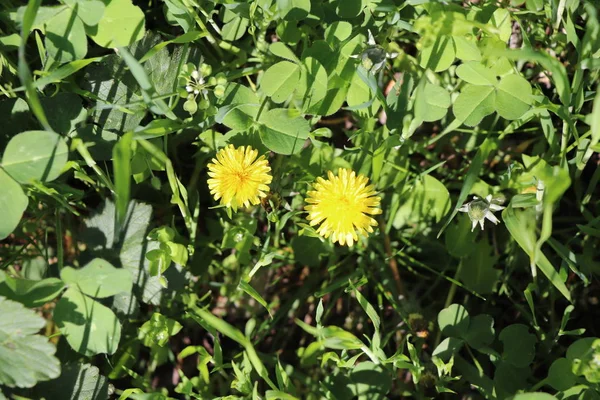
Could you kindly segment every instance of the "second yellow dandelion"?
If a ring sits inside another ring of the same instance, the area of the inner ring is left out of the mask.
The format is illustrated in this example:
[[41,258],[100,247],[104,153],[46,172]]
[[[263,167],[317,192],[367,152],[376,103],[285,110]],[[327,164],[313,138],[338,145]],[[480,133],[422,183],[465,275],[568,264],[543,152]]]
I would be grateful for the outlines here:
[[313,185],[314,190],[307,193],[306,202],[310,204],[304,208],[308,213],[308,218],[311,226],[320,225],[317,231],[320,235],[326,238],[331,236],[333,243],[338,242],[342,245],[352,246],[358,239],[358,235],[365,235],[373,232],[373,227],[378,223],[369,215],[376,215],[381,213],[380,205],[380,197],[376,196],[374,185],[369,185],[369,179],[362,175],[357,175],[350,169],[339,168],[337,177],[329,170],[327,180],[319,177]]

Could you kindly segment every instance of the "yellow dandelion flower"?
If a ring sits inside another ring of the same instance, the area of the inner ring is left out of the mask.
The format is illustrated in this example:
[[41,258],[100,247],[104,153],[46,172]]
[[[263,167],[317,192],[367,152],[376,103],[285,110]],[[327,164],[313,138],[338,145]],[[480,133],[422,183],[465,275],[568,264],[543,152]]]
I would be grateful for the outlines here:
[[258,151],[249,146],[243,146],[236,149],[233,145],[229,145],[220,150],[208,165],[210,179],[207,181],[210,192],[216,201],[235,210],[241,206],[247,207],[251,204],[259,204],[261,198],[265,197],[270,190],[268,184],[272,182],[271,169],[267,160],[262,156],[257,159]]
[[329,170],[327,180],[319,177],[313,185],[314,190],[307,193],[306,202],[311,204],[304,208],[308,213],[308,218],[311,226],[321,224],[317,230],[320,235],[326,238],[331,237],[333,242],[338,242],[342,245],[352,246],[358,239],[358,234],[365,235],[373,232],[373,227],[378,223],[369,215],[376,215],[381,213],[380,205],[380,197],[375,196],[375,189],[373,185],[369,185],[369,179],[362,175],[356,176],[355,172],[349,169],[340,168],[337,177]]

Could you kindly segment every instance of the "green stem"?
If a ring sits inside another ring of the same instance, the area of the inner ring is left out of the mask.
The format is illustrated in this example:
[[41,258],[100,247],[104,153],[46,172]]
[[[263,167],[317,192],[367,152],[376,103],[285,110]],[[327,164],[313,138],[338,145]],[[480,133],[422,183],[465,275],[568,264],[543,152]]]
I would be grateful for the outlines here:
[[59,272],[63,269],[64,265],[64,255],[63,238],[62,225],[62,221],[60,217],[60,211],[57,207],[56,214],[56,229],[57,251],[57,260]]

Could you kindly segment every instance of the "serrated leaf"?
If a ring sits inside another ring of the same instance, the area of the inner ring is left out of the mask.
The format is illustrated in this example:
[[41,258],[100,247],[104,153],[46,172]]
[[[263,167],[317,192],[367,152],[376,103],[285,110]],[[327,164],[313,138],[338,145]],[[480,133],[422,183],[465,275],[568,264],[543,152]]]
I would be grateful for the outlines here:
[[90,364],[68,364],[63,367],[59,378],[36,386],[36,392],[41,396],[48,400],[78,400],[82,399],[89,400],[106,400],[109,396],[109,386],[108,381],[105,376],[101,375],[99,368]]
[[53,314],[56,324],[73,349],[86,356],[91,356],[102,353],[113,354],[117,350],[121,335],[121,325],[115,314],[107,307],[80,292],[77,288],[72,287],[67,290],[57,304]]
[[117,269],[105,260],[97,258],[93,260],[80,269],[75,269],[70,267],[66,267],[61,270],[61,279],[72,288],[76,288],[88,296],[99,298],[105,298],[123,292],[130,292],[132,285],[131,272],[125,269]]
[[[144,303],[159,304],[164,290],[157,277],[149,276],[149,261],[144,257],[148,251],[158,248],[158,242],[148,242],[146,235],[152,216],[152,207],[143,203],[130,202],[126,219],[127,223],[120,237],[115,234],[115,207],[113,202],[107,201],[99,212],[85,221],[86,229],[83,233],[82,237],[94,255],[99,256],[108,260],[115,265],[119,265],[130,271],[133,279],[134,292]],[[169,268],[165,274],[177,274],[177,270]]]
[[56,351],[55,346],[45,337],[34,334],[47,324],[45,320],[34,312],[25,308],[19,303],[0,297],[0,350],[0,383],[9,387],[31,388],[38,382],[56,378],[60,373],[60,363],[54,355]]

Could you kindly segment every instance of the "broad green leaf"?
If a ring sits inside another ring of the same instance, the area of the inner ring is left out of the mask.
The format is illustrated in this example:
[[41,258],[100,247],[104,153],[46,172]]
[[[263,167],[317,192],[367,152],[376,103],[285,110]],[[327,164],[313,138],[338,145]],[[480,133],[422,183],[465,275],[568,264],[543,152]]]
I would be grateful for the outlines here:
[[245,34],[249,24],[249,20],[245,18],[237,17],[229,21],[222,27],[221,31],[221,35],[223,40],[230,41],[235,41],[243,37],[244,33]]
[[532,91],[531,86],[528,81],[523,78],[520,75],[512,74],[503,77],[497,87],[495,108],[499,115],[504,118],[510,120],[514,120],[520,118],[525,112],[529,110],[532,99]]
[[551,77],[556,87],[557,92],[563,105],[569,106],[571,101],[571,96],[570,83],[565,66],[557,59],[544,52],[531,49],[508,50],[506,49],[495,49],[488,54],[489,56],[500,57],[505,57],[511,60],[526,60],[538,63],[551,72]]
[[428,83],[423,80],[416,89],[414,108],[416,118],[422,121],[431,122],[439,120],[445,116],[451,104],[450,94],[444,89],[439,86]]
[[60,362],[54,355],[56,351],[55,346],[45,337],[37,334],[46,324],[45,319],[39,316],[33,311],[26,308],[19,303],[0,297],[0,350],[0,384],[10,387],[29,388],[34,386],[37,382],[44,381],[58,377],[60,373]]
[[319,102],[311,107],[307,112],[312,114],[326,116],[334,114],[340,110],[345,102],[348,90],[349,89],[348,82],[336,75],[332,75],[328,80],[328,88],[326,96]]
[[261,80],[261,87],[266,95],[271,97],[274,103],[282,103],[287,100],[295,89],[300,79],[300,67],[292,62],[286,61],[282,61],[272,66],[266,71]]
[[389,92],[386,98],[387,108],[386,112],[387,116],[386,126],[390,129],[401,129],[404,123],[404,119],[407,114],[409,102],[415,81],[412,75],[405,73],[400,81],[399,79],[394,86]]
[[457,67],[456,72],[457,76],[466,82],[474,85],[478,85],[495,86],[498,82],[495,75],[492,70],[489,69],[482,64],[478,62],[468,62],[461,65]]
[[502,213],[502,219],[511,235],[523,250],[528,254],[530,258],[534,258],[536,265],[567,300],[571,301],[570,293],[565,284],[558,273],[541,250],[535,254],[536,243],[537,239],[535,230],[536,226],[535,211],[531,208],[523,210],[518,210],[509,205]]
[[522,324],[512,324],[503,329],[499,335],[499,339],[503,344],[503,348],[502,359],[516,367],[525,368],[532,362],[535,356],[535,344],[538,342],[536,336],[530,333],[528,327]]
[[4,274],[4,272],[0,270],[0,295],[12,300],[17,301],[30,308],[42,306],[49,301],[57,297],[64,288],[64,284],[60,279],[54,278],[49,278],[41,280],[34,280],[19,278],[15,278]]
[[349,377],[351,382],[349,387],[352,391],[353,398],[377,400],[383,400],[392,388],[392,377],[389,371],[380,364],[376,364],[371,361],[363,361],[352,367]]
[[501,41],[506,43],[510,38],[512,31],[512,22],[510,17],[510,13],[507,9],[501,8],[497,8],[494,12],[490,21],[491,24],[498,29],[498,34]]
[[61,270],[61,278],[70,288],[78,290],[87,295],[98,298],[105,298],[123,292],[127,292],[131,291],[132,283],[131,274],[128,270],[121,268],[116,268],[106,261],[97,257],[82,268],[76,269],[70,267],[66,267]]
[[456,50],[456,58],[465,61],[480,61],[482,57],[481,52],[477,46],[477,40],[471,36],[468,37],[464,36],[453,36],[452,38],[454,42]]
[[132,0],[103,0],[105,7],[102,17],[96,26],[92,27],[86,27],[87,34],[100,46],[108,48],[127,46],[142,38],[145,32],[145,21],[144,14],[140,8],[132,4]]
[[237,130],[246,130],[255,122],[260,106],[260,102],[257,95],[252,90],[245,86],[235,83],[231,83],[227,85],[222,101],[222,106],[215,117],[216,122],[222,123],[232,129]]
[[260,116],[260,136],[263,144],[273,151],[282,154],[296,154],[301,151],[308,136],[310,129],[309,123],[296,111],[289,109],[272,109]]
[[21,219],[23,214],[27,207],[28,203],[28,198],[24,193],[20,185],[12,178],[0,167],[0,197],[0,210],[2,210],[2,218],[0,218],[0,240],[4,239],[14,231]]
[[121,324],[113,312],[105,306],[80,292],[76,287],[71,287],[64,294],[57,304],[54,310],[54,319],[59,329],[73,349],[86,356],[91,356],[102,353],[114,354],[118,347],[121,334]]
[[68,92],[60,92],[51,97],[41,97],[40,101],[47,114],[48,121],[51,127],[58,133],[66,135],[75,130],[78,124],[86,120],[87,113],[83,106],[81,99],[78,95]]
[[12,176],[17,182],[27,184],[30,180],[51,181],[57,178],[61,173],[64,166],[68,159],[68,148],[63,138],[59,135],[55,133],[46,131],[27,131],[17,135],[12,138],[6,147],[2,161],[2,166],[6,172]]
[[530,368],[524,367],[517,367],[503,360],[497,360],[493,379],[494,383],[494,388],[498,399],[506,399],[520,390],[525,390],[527,387],[527,381],[531,372]]
[[100,0],[64,0],[64,3],[75,10],[76,10],[78,19],[81,19],[84,24],[90,26],[94,26],[98,24],[102,17],[105,9],[105,4]]
[[328,76],[325,69],[318,60],[312,57],[306,57],[303,61],[300,78],[295,96],[303,101],[303,110],[307,110],[322,100],[327,95],[328,80]]
[[493,86],[478,86],[467,84],[456,99],[453,106],[453,112],[456,118],[468,126],[475,126],[480,123],[483,118],[491,114],[495,111],[496,95],[495,90]]
[[418,57],[419,65],[424,68],[430,69],[436,72],[446,71],[452,64],[456,56],[456,51],[453,39],[449,36],[442,35],[436,37],[435,41],[431,44],[421,49]]
[[481,314],[471,318],[468,330],[464,338],[470,346],[477,349],[486,347],[492,344],[495,338],[494,319],[490,316],[486,314]]
[[282,18],[288,20],[301,20],[307,17],[311,10],[311,4],[310,0],[276,0],[278,10]]
[[340,43],[349,38],[352,33],[352,24],[346,21],[336,21],[327,27],[325,31],[325,39],[331,46],[335,46]]
[[561,391],[567,390],[575,385],[577,377],[572,371],[572,362],[565,358],[558,358],[553,362],[548,371],[548,376],[546,379],[547,384],[556,390]]
[[83,59],[87,52],[87,39],[83,22],[78,18],[75,10],[66,6],[64,10],[55,15],[46,25],[45,42],[48,55],[60,63]]
[[335,3],[337,3],[336,8],[336,12],[339,17],[344,18],[352,18],[356,17],[361,14],[362,10],[363,10],[364,6],[363,0],[336,0]]
[[298,63],[300,63],[300,61],[292,50],[282,42],[275,42],[270,44],[269,51],[275,55],[282,58]]
[[440,311],[438,315],[438,324],[442,333],[447,336],[456,337],[463,337],[467,334],[470,323],[470,317],[468,311],[461,305],[453,304],[448,307]]

